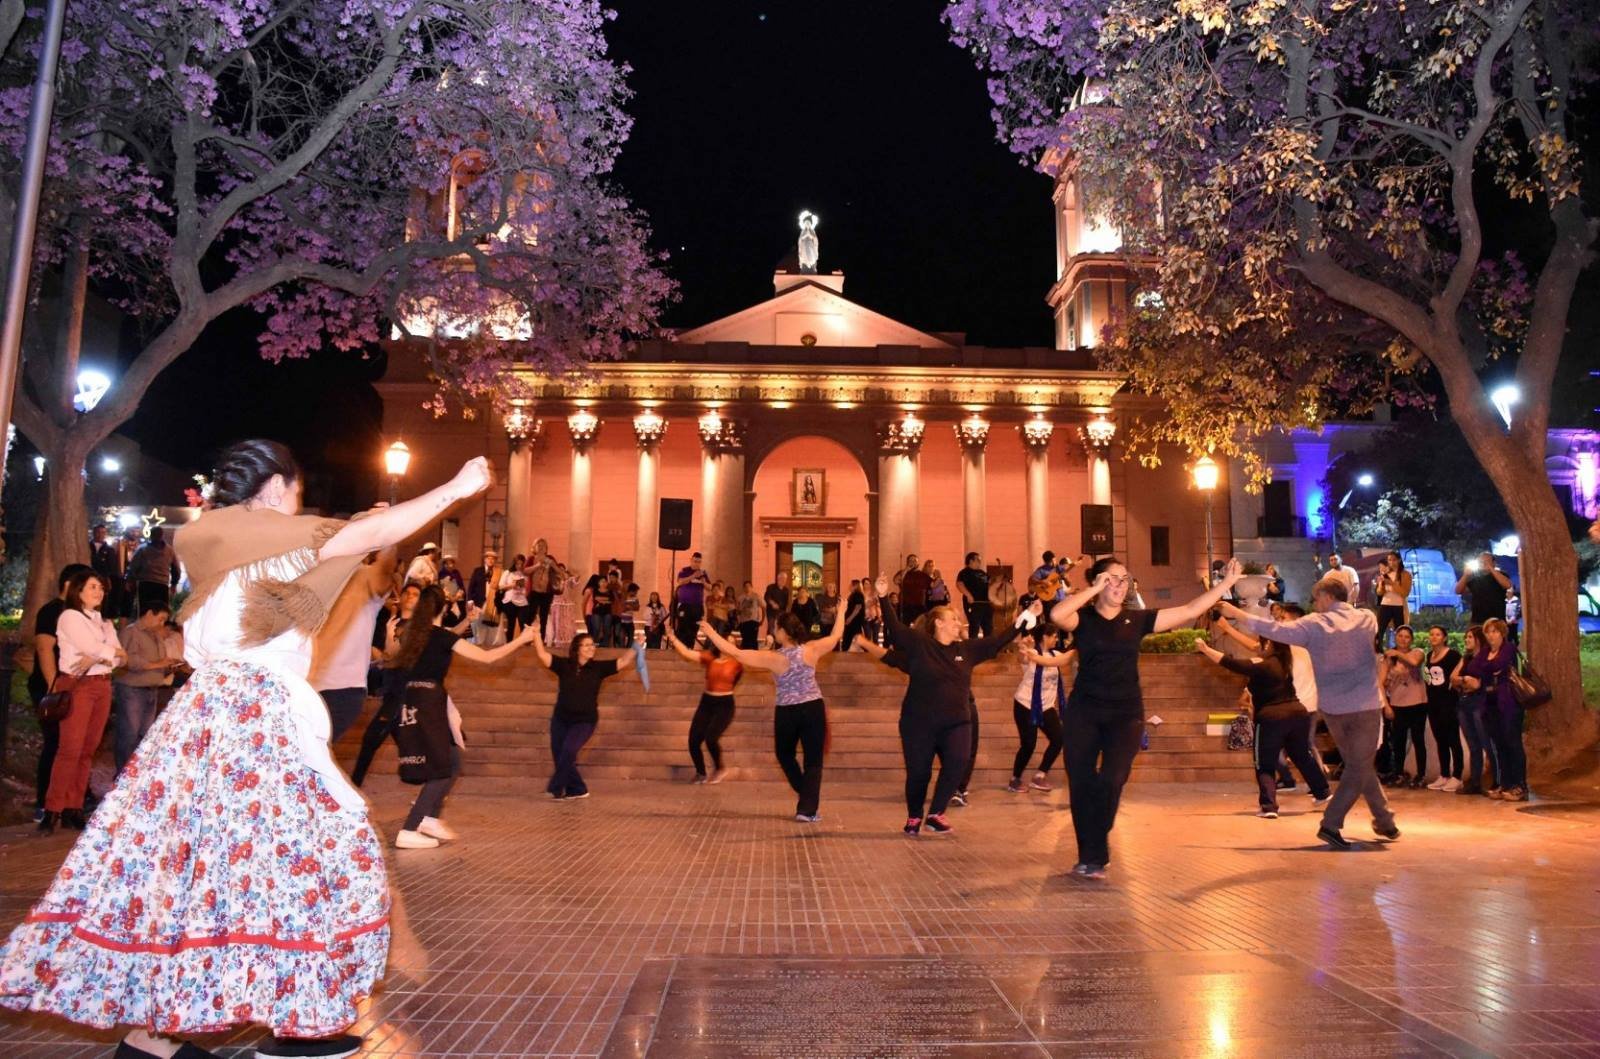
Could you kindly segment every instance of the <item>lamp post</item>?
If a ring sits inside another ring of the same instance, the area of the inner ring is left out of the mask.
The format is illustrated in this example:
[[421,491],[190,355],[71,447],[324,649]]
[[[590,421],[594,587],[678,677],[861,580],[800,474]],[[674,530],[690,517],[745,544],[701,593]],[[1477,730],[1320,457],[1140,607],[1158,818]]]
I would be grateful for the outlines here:
[[1214,559],[1212,535],[1212,517],[1213,495],[1219,480],[1219,467],[1207,453],[1193,463],[1192,471],[1193,481],[1196,488],[1203,493],[1205,509],[1206,565],[1203,580],[1207,587],[1211,587],[1211,575]]
[[1330,531],[1330,550],[1337,553],[1337,528],[1339,515],[1345,508],[1357,488],[1371,488],[1375,483],[1375,477],[1369,472],[1362,472],[1356,478],[1351,486],[1343,495],[1334,514]]
[[407,445],[402,440],[397,440],[385,450],[384,459],[385,466],[390,482],[389,502],[391,506],[397,503],[400,479],[406,474],[411,460],[411,454]]

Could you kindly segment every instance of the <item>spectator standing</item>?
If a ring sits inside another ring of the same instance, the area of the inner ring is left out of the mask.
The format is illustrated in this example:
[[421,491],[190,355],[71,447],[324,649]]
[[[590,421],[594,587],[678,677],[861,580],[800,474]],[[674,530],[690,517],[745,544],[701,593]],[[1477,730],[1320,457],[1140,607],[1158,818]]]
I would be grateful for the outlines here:
[[404,579],[404,583],[414,583],[423,587],[434,583],[438,580],[439,562],[438,557],[439,549],[437,544],[430,542],[424,544],[407,568]]
[[1507,624],[1499,619],[1491,619],[1483,625],[1484,650],[1478,653],[1463,671],[1463,677],[1472,679],[1470,686],[1487,692],[1486,718],[1498,765],[1498,791],[1490,790],[1490,796],[1504,801],[1523,802],[1528,800],[1525,751],[1522,740],[1524,710],[1517,702],[1510,683],[1510,673],[1515,669],[1518,651],[1510,642]]
[[173,549],[165,539],[165,532],[161,526],[155,526],[150,531],[148,538],[133,555],[126,572],[129,594],[130,615],[143,613],[145,608],[156,604],[169,605],[171,590],[179,583],[181,572]]
[[865,596],[859,579],[851,579],[848,595],[843,604],[846,614],[845,633],[837,649],[843,651],[851,650],[857,637],[862,631],[865,619]]
[[[1494,795],[1498,792],[1500,771],[1494,742],[1491,737],[1489,690],[1485,687],[1480,660],[1487,654],[1488,648],[1482,627],[1474,625],[1465,630],[1467,654],[1459,670],[1461,696],[1458,703],[1458,717],[1467,743],[1468,775],[1458,793],[1465,795]],[[1487,759],[1487,781],[1484,773]]]
[[548,642],[548,620],[554,596],[560,587],[559,565],[549,553],[547,540],[540,538],[534,542],[533,551],[524,568],[528,578],[527,593],[531,613],[530,622],[538,622],[541,638]]
[[143,533],[141,526],[136,524],[124,528],[123,532],[114,544],[114,579],[108,582],[108,603],[104,610],[105,615],[114,618],[133,617],[134,586],[130,584],[129,571],[134,558],[142,545]]
[[[63,568],[58,578],[58,596],[42,605],[36,615],[33,638],[34,656],[33,668],[28,681],[29,694],[35,704],[54,687],[59,671],[60,649],[57,633],[59,619],[66,605],[65,601],[69,583],[81,574],[96,573],[93,568],[84,564],[73,563]],[[60,740],[60,722],[40,720],[42,742],[37,765],[35,823],[43,816],[46,797]]]
[[1275,563],[1267,563],[1264,569],[1265,575],[1271,579],[1266,592],[1266,599],[1269,604],[1280,604],[1284,602],[1286,590],[1286,584],[1284,579],[1280,574]]
[[901,579],[899,594],[899,605],[902,620],[907,626],[927,611],[929,604],[929,593],[932,583],[931,574],[925,571],[918,563],[917,555],[907,555],[907,563]]
[[[597,572],[589,575],[583,586],[582,595],[582,617],[585,631],[592,638],[598,638],[601,628],[601,610],[598,606],[597,598],[604,578]],[[609,612],[608,604],[604,611]]]
[[1375,646],[1381,652],[1386,644],[1389,631],[1407,623],[1407,603],[1413,582],[1412,574],[1405,569],[1400,553],[1391,550],[1385,556],[1375,575],[1373,591],[1378,603],[1378,634]]
[[707,594],[705,604],[705,620],[709,621],[718,632],[725,637],[730,636],[733,608],[734,604],[729,600],[727,587],[720,580],[713,582]]
[[[1426,652],[1413,645],[1413,633],[1409,626],[1402,625],[1395,631],[1396,646],[1383,652],[1380,673],[1385,715],[1392,723],[1392,740],[1391,775],[1384,780],[1389,784],[1419,788],[1426,785],[1427,759],[1425,740],[1428,698],[1422,672]],[[1415,744],[1416,770],[1407,781],[1404,769],[1408,740]]]
[[82,831],[86,825],[83,808],[93,754],[103,736],[111,706],[111,672],[126,660],[114,626],[99,612],[107,594],[104,582],[92,571],[77,573],[67,585],[63,609],[57,623],[60,671],[58,689],[70,693],[70,709],[60,722],[60,740],[45,801],[45,811],[38,825],[40,832],[53,833],[57,821]]
[[103,523],[95,525],[91,534],[89,566],[104,579],[108,586],[112,586],[112,598],[107,602],[106,613],[119,617],[127,611],[121,602],[124,591],[123,568],[119,566],[118,544],[109,540],[109,527]]
[[697,551],[692,553],[689,564],[678,572],[675,586],[674,607],[676,635],[679,642],[694,643],[699,622],[705,617],[705,593],[711,579],[703,567],[703,555]]
[[989,599],[990,578],[983,568],[981,554],[975,551],[965,555],[964,567],[957,577],[957,589],[968,628],[968,637],[978,637],[991,635],[993,631],[993,607]]
[[819,630],[832,628],[841,602],[838,592],[836,583],[830,582],[825,584],[823,592],[814,598],[818,611]]
[[810,637],[814,637],[820,633],[819,622],[819,609],[816,603],[811,598],[807,589],[802,586],[796,589],[790,609],[793,614],[799,619],[802,626]]
[[1428,787],[1432,789],[1453,793],[1461,789],[1463,757],[1458,713],[1459,697],[1457,689],[1462,665],[1462,656],[1449,645],[1446,631],[1442,626],[1434,625],[1429,628],[1429,645],[1426,663],[1422,671],[1428,699],[1428,718],[1440,759],[1439,777]]
[[1345,565],[1340,554],[1336,552],[1330,554],[1328,569],[1324,576],[1336,577],[1346,585],[1346,599],[1352,603],[1359,599],[1359,575],[1352,569]]
[[466,586],[465,579],[459,568],[456,556],[449,554],[444,554],[441,559],[441,564],[438,575],[440,582],[448,581],[453,583],[454,590],[450,598],[455,599],[465,596]]
[[761,623],[765,613],[765,605],[762,597],[754,593],[752,581],[745,581],[736,603],[736,615],[740,637],[740,648],[753,651],[759,647]]
[[766,587],[763,597],[767,622],[767,638],[771,640],[775,639],[778,619],[789,610],[790,596],[789,582],[780,576]]
[[515,639],[522,627],[528,624],[528,580],[525,557],[519,553],[513,558],[509,567],[501,575],[499,584],[500,592],[500,609],[505,619],[508,640]]
[[115,672],[113,680],[114,736],[114,759],[119,776],[155,720],[160,689],[179,660],[167,656],[162,632],[170,615],[170,606],[159,601],[150,604],[135,621],[126,624],[118,635],[125,657],[125,664]]
[[1483,625],[1492,619],[1506,621],[1506,606],[1507,594],[1513,587],[1508,576],[1495,565],[1492,553],[1485,551],[1474,561],[1468,565],[1456,584],[1456,591],[1469,597],[1472,625]]
[[652,591],[649,596],[649,600],[643,611],[646,635],[646,646],[650,649],[661,649],[664,644],[664,636],[667,631],[669,613],[661,601],[659,592]]

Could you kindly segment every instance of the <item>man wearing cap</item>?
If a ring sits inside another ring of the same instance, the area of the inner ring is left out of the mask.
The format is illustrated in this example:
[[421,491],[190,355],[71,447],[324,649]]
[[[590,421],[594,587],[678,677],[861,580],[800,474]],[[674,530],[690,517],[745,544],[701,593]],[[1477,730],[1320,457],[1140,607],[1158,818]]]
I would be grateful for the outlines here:
[[418,554],[409,565],[403,583],[414,583],[423,586],[435,583],[438,579],[437,556],[440,548],[434,543],[430,542],[423,545]]
[[704,615],[705,590],[710,583],[709,575],[702,567],[703,555],[697,551],[691,555],[690,564],[681,570],[677,576],[674,608],[677,625],[676,635],[680,643],[693,644],[698,634],[698,626]]

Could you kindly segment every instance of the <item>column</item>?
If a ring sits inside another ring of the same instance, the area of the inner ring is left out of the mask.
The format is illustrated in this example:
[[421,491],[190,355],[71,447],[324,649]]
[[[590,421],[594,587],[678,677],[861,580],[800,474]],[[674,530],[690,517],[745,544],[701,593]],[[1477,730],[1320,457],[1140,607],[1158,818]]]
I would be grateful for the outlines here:
[[1087,455],[1090,481],[1090,502],[1097,505],[1112,505],[1112,498],[1109,453],[1116,430],[1115,424],[1102,412],[1082,427],[1080,431]]
[[[715,526],[714,534],[720,554],[723,573],[714,575],[737,583],[752,577],[749,555],[750,535],[746,517],[745,490],[744,427],[741,423],[724,419],[715,476],[716,500],[712,510]],[[764,581],[755,587],[764,588]]]
[[666,431],[666,420],[649,410],[634,416],[633,423],[639,454],[636,501],[636,523],[633,580],[640,585],[641,594],[646,600],[650,591],[660,591],[667,597],[666,587],[658,582],[659,524],[659,445]]
[[592,553],[592,481],[591,448],[600,428],[600,419],[585,409],[581,409],[568,417],[567,423],[572,443],[571,501],[569,559],[569,570],[583,582],[595,569]]
[[989,422],[976,414],[954,426],[963,454],[962,470],[963,486],[963,525],[964,553],[962,559],[964,565],[966,553],[974,552],[985,553],[986,489],[985,450],[990,428]]
[[710,411],[699,417],[698,426],[702,444],[701,484],[699,506],[701,528],[697,545],[704,556],[705,567],[713,578],[726,580],[728,575],[722,571],[730,569],[720,528],[719,505],[722,491],[720,458],[723,421],[718,411]]
[[871,573],[892,572],[903,567],[908,554],[919,553],[919,497],[917,456],[923,436],[924,424],[912,414],[902,420],[881,424],[878,429],[880,490],[877,568]]
[[503,420],[510,445],[510,453],[507,483],[506,539],[503,545],[505,553],[501,560],[508,564],[513,554],[530,552],[535,533],[533,510],[533,471],[532,448],[542,430],[542,422],[534,418],[523,404],[514,404]]
[[[1021,424],[1020,428],[1026,451],[1026,514],[1028,558],[1018,575],[1020,579],[1038,563],[1043,552],[1048,546],[1048,452],[1054,425],[1040,415]],[[1018,584],[1019,591],[1025,586]]]

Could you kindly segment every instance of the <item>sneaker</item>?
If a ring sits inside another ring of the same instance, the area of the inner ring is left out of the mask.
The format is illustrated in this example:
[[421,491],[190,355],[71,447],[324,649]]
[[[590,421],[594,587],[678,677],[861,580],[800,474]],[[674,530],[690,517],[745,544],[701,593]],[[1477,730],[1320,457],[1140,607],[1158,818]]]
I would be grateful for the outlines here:
[[1271,809],[1263,808],[1255,814],[1258,818],[1275,820],[1279,818],[1279,812],[1275,809]]
[[1445,780],[1445,782],[1439,789],[1444,792],[1449,793],[1454,793],[1460,791],[1464,785],[1459,778],[1450,777]]
[[455,831],[439,819],[431,817],[424,817],[417,830],[422,834],[436,839],[443,842],[456,840],[459,836]]
[[361,1049],[364,1039],[355,1035],[341,1035],[333,1037],[312,1039],[281,1038],[275,1037],[268,1043],[256,1046],[255,1055],[260,1059],[340,1059],[354,1055]]
[[1388,841],[1396,841],[1401,837],[1401,833],[1397,826],[1391,823],[1388,828],[1381,828],[1374,823],[1373,830],[1376,835]]
[[588,798],[590,794],[589,790],[585,790],[577,793],[569,793],[565,796],[567,800],[574,800]]
[[1082,878],[1089,880],[1104,880],[1107,876],[1107,868],[1103,865],[1090,864],[1085,866],[1085,870],[1082,874]]
[[723,782],[730,775],[730,770],[723,768],[715,769],[706,782],[709,785],[714,785]]
[[1053,789],[1044,772],[1037,772],[1032,779],[1030,786],[1033,790],[1044,792],[1048,792]]
[[440,843],[439,839],[415,830],[403,829],[398,832],[395,841],[395,847],[401,849],[429,849],[438,847]]
[[968,795],[966,791],[957,791],[951,796],[950,805],[958,807],[968,807]]
[[1318,829],[1317,838],[1327,844],[1330,848],[1338,850],[1350,850],[1353,844],[1343,837],[1339,830],[1324,826]]
[[1314,808],[1319,808],[1328,804],[1332,798],[1332,790],[1327,790],[1319,795],[1312,792],[1313,801],[1312,804]]
[[914,837],[920,834],[922,823],[922,819],[918,817],[912,817],[907,819],[903,829],[904,834],[910,837]]
[[804,823],[815,823],[821,820],[820,814],[813,814],[809,815],[805,814],[797,813],[794,818],[795,822]]
[[924,822],[927,828],[931,831],[937,834],[948,834],[953,832],[953,828],[944,818],[943,814],[932,814],[927,816]]
[[549,798],[553,800],[564,800],[566,796],[561,792],[549,791],[551,792],[547,792]]
[[1446,788],[1449,782],[1449,777],[1442,774],[1432,782],[1427,785],[1427,789],[1438,791]]
[[1422,789],[1429,785],[1424,782],[1426,777],[1419,775],[1410,781],[1409,786],[1413,789]]
[[1026,789],[1019,778],[1013,778],[1008,784],[1007,789],[1008,793],[1018,794],[1025,793]]
[[41,807],[34,810],[32,820],[33,823],[38,824],[43,818],[45,810]]
[[1285,781],[1280,779],[1276,783],[1276,789],[1279,791],[1292,791],[1297,789],[1297,784],[1292,781]]
[[696,785],[708,783],[708,779],[707,775],[703,773],[696,773],[694,777],[692,778],[691,783]]
[[1081,877],[1086,875],[1090,869],[1089,865],[1083,862],[1078,862],[1071,870],[1071,874],[1075,876]]

